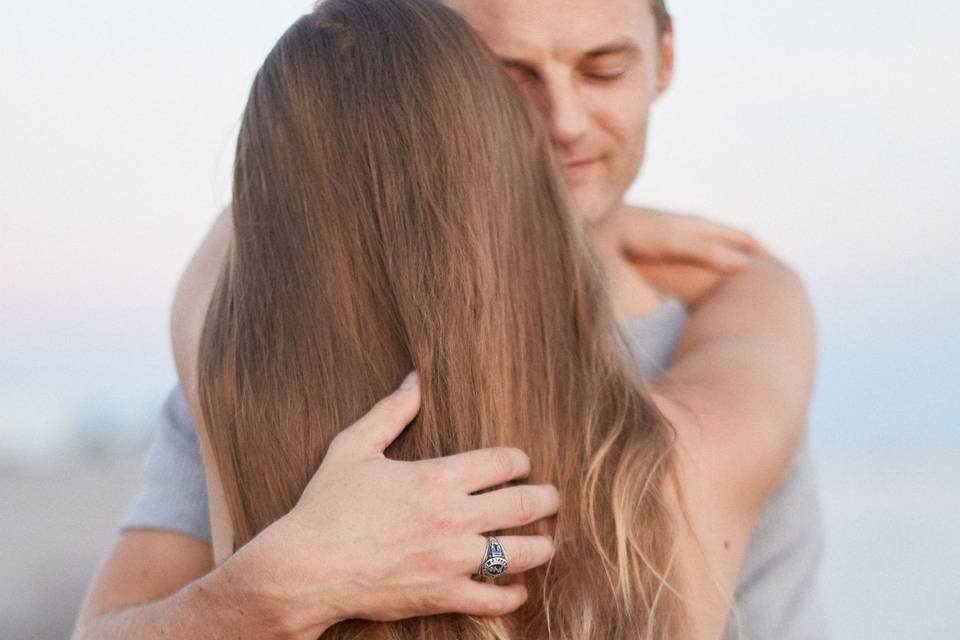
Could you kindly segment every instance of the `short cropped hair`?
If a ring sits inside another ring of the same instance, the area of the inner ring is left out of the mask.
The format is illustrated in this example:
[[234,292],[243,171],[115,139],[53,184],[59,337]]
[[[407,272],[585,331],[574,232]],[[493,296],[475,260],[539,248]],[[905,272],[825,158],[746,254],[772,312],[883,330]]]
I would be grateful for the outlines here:
[[652,9],[656,22],[658,32],[658,36],[663,36],[671,24],[671,17],[666,7],[665,0],[650,0]]

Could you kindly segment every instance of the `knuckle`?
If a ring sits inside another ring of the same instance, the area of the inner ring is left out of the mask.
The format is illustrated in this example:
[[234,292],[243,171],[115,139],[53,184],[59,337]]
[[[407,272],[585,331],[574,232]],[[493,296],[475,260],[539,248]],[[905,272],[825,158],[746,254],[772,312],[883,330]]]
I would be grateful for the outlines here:
[[521,474],[525,475],[530,472],[531,462],[527,453],[519,448],[514,448],[510,447],[508,449],[514,457],[514,468]]
[[492,615],[498,615],[508,613],[520,606],[525,598],[522,593],[514,590],[498,589],[496,596],[492,598],[490,603]]
[[441,546],[434,554],[435,560],[433,566],[436,571],[444,575],[451,575],[457,573],[462,562],[462,558],[455,545],[447,543]]
[[490,451],[491,463],[498,473],[505,477],[512,477],[514,470],[514,455],[510,449],[505,447],[498,447]]
[[328,447],[326,457],[335,456],[339,455],[356,444],[356,435],[354,431],[349,428],[338,433],[332,438]]
[[489,594],[484,596],[477,604],[476,608],[478,611],[479,615],[490,616],[500,615],[509,611],[507,600],[501,590],[498,589]]
[[455,464],[447,459],[442,458],[429,465],[430,473],[433,484],[439,486],[448,486],[454,483],[458,474]]
[[558,488],[552,484],[543,484],[541,488],[545,497],[545,507],[550,508],[551,512],[559,506],[561,498]]
[[393,393],[380,399],[375,405],[376,409],[378,409],[378,413],[392,414],[400,412],[404,407],[406,398],[397,393]]
[[464,517],[459,511],[452,509],[448,509],[436,514],[430,521],[430,524],[433,529],[434,534],[446,537],[456,534],[462,531],[465,525]]
[[707,257],[712,261],[718,263],[723,263],[729,260],[730,254],[730,250],[724,246],[716,244],[711,244],[707,250]]
[[488,600],[483,603],[483,615],[492,616],[502,615],[510,610],[509,606],[510,602],[506,596],[499,594],[492,596]]
[[436,491],[443,483],[443,477],[444,473],[437,465],[422,466],[414,472],[414,482],[416,490],[422,493],[430,493]]
[[444,612],[453,610],[452,594],[454,590],[438,587],[428,590],[422,597],[422,610],[432,613]]
[[514,568],[523,570],[530,567],[532,559],[532,553],[529,545],[525,544],[517,544],[509,558],[510,563]]
[[524,486],[519,486],[516,492],[516,508],[518,516],[524,523],[531,521],[534,515],[535,502],[530,487]]
[[535,548],[535,553],[531,553],[531,563],[542,564],[550,562],[554,556],[556,551],[555,545],[551,537],[547,536],[542,536],[536,541]]

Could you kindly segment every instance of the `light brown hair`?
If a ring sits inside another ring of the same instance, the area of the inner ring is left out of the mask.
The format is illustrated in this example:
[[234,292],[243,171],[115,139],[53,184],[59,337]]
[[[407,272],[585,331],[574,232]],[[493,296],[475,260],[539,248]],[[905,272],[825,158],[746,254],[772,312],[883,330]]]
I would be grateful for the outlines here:
[[528,483],[554,483],[562,494],[559,515],[508,533],[550,533],[557,543],[550,564],[500,581],[525,580],[530,596],[520,610],[495,619],[451,614],[386,623],[351,620],[330,627],[323,638],[461,639],[569,639],[679,638],[685,619],[672,568],[676,527],[662,498],[667,483],[676,483],[672,446],[676,435],[646,395],[627,343],[611,313],[601,271],[586,241],[555,164],[549,133],[484,45],[456,13],[431,0],[327,0],[284,33],[256,75],[238,136],[233,189],[234,232],[202,330],[198,367],[202,419],[221,478],[238,548],[293,507],[335,435],[362,415],[413,367],[420,372],[423,404],[418,417],[385,452],[390,459],[419,460],[496,445],[519,446],[532,460]]

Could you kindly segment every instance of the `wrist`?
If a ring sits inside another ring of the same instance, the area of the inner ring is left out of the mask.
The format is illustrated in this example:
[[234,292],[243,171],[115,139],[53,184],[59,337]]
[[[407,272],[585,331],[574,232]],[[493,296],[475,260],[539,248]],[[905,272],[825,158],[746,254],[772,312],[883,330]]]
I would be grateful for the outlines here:
[[253,637],[271,640],[292,640],[296,637],[286,618],[286,614],[281,602],[264,592],[257,576],[243,557],[235,555],[227,559],[213,571],[187,587],[182,593],[182,597],[190,603],[191,608],[204,611],[208,617],[213,618],[211,626],[216,628],[222,633],[222,637]]
[[296,543],[281,521],[277,521],[228,558],[213,571],[196,583],[196,597],[220,618],[224,630],[237,631],[236,637],[252,637],[273,640],[313,640],[334,624],[344,618],[339,617],[330,594],[317,592],[331,583],[327,580],[318,580],[321,584],[308,584],[306,590],[301,586],[309,580],[290,560],[289,548]]
[[264,601],[272,603],[270,610],[282,617],[283,626],[291,632],[291,637],[314,640],[330,627],[339,622],[352,617],[344,606],[344,599],[336,588],[341,583],[331,563],[338,553],[321,540],[321,528],[314,518],[302,518],[303,512],[295,506],[290,512],[266,528],[238,552],[247,551],[250,563],[258,577],[258,589]]

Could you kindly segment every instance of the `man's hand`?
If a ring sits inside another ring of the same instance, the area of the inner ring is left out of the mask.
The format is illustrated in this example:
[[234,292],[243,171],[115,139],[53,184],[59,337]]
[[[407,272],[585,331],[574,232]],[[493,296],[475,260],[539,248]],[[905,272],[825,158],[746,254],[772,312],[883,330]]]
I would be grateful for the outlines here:
[[[401,388],[381,400],[369,413],[337,435],[295,507],[210,571],[210,547],[176,533],[126,532],[98,575],[86,600],[73,636],[74,640],[106,640],[116,638],[156,638],[201,640],[207,638],[244,637],[284,640],[312,640],[341,620],[356,618],[384,621],[453,612],[484,616],[507,614],[522,605],[528,595],[522,583],[498,585],[474,581],[487,542],[483,532],[519,527],[556,514],[560,496],[553,485],[517,485],[481,493],[485,489],[525,477],[531,468],[528,456],[517,448],[493,447],[423,461],[391,461],[382,453],[419,411],[421,395],[415,375]],[[548,562],[555,550],[551,537],[543,535],[499,536],[511,562],[507,573],[520,573]]]
[[[477,572],[487,542],[483,532],[518,527],[556,514],[560,495],[553,485],[517,485],[475,495],[471,494],[528,475],[529,456],[515,448],[493,447],[422,461],[397,461],[386,458],[383,452],[419,411],[421,393],[414,373],[403,387],[381,400],[369,413],[335,437],[318,469],[291,512],[259,535],[270,550],[268,563],[285,610],[304,615],[295,637],[313,638],[333,623],[354,618],[383,621],[452,612],[484,616],[503,615],[518,608],[528,597],[523,583],[504,585],[482,583],[471,579]],[[520,573],[547,562],[554,554],[554,541],[546,535],[500,536],[499,540],[511,559],[507,573]]]

